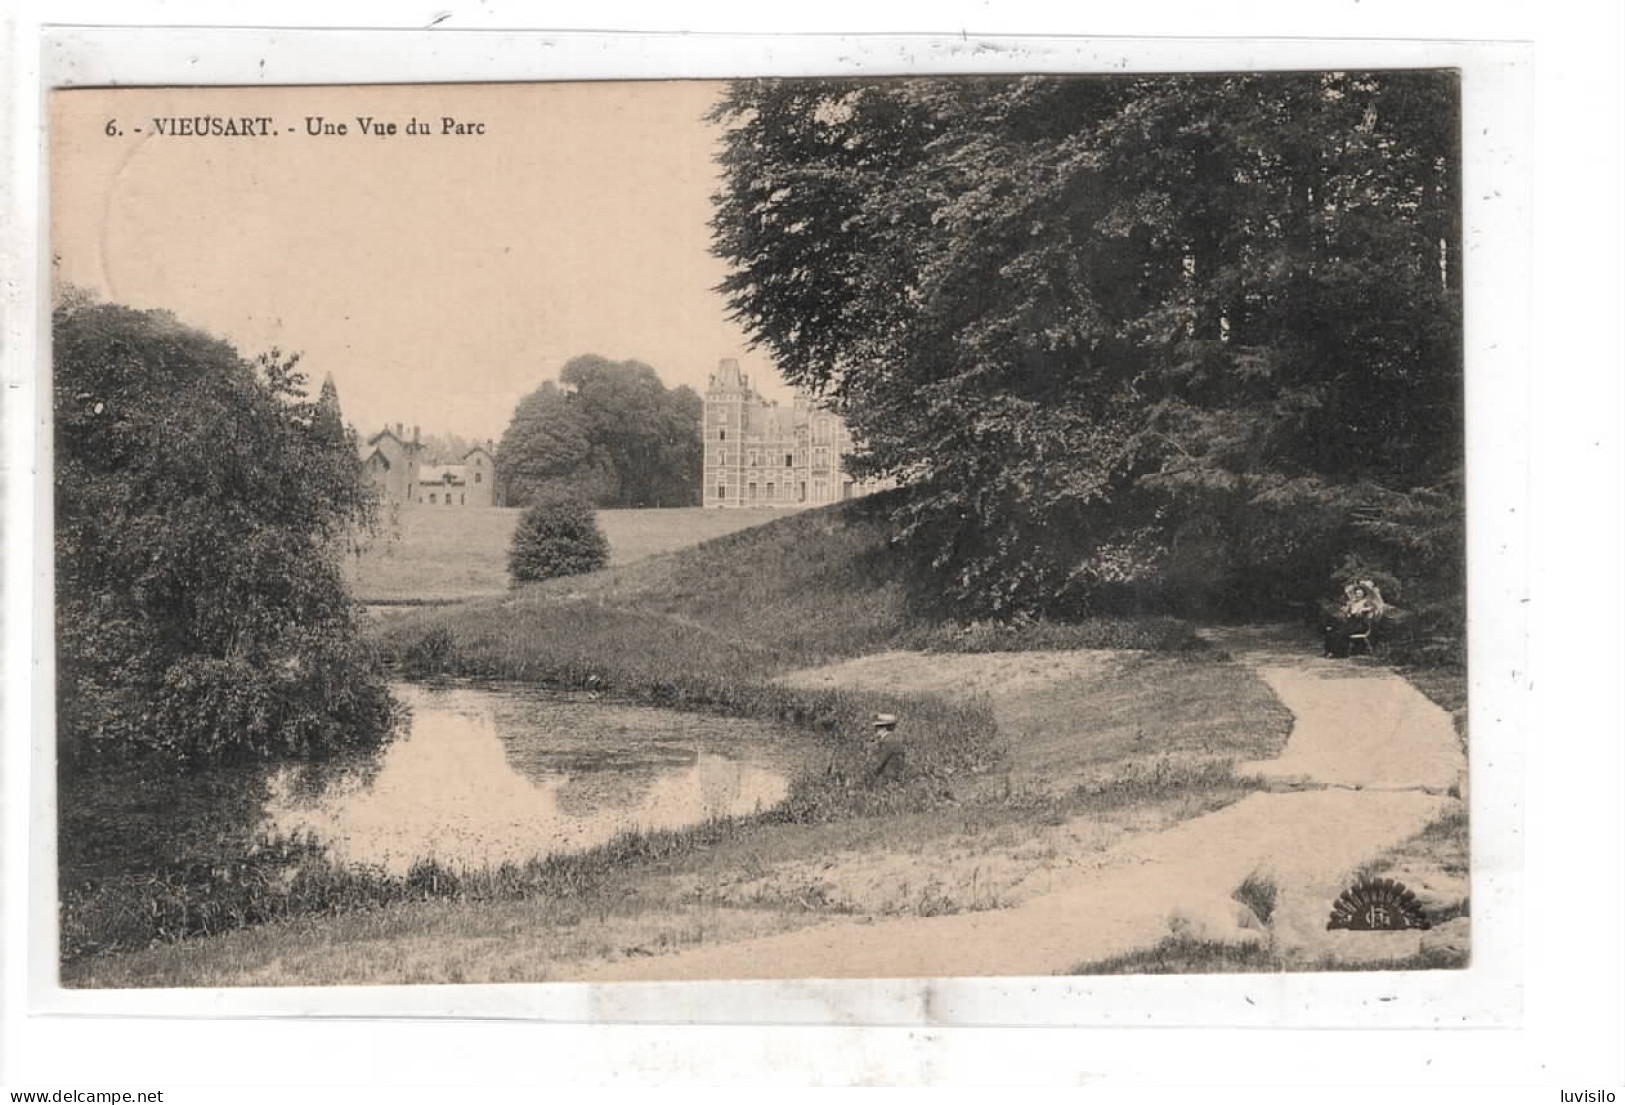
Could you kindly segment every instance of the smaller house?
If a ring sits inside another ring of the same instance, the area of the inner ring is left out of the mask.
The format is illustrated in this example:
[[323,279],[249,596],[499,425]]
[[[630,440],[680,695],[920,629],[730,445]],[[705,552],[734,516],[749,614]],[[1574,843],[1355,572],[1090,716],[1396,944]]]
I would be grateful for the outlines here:
[[495,503],[495,477],[494,456],[489,446],[477,446],[465,453],[462,464],[448,465],[424,465],[419,468],[416,482],[417,504],[434,507],[492,507]]
[[469,504],[488,507],[497,505],[497,494],[494,443],[489,441],[485,445],[472,447],[463,457],[463,466],[467,477]]
[[393,428],[387,426],[358,444],[364,473],[378,488],[386,503],[410,503],[416,501],[422,448],[418,426],[413,426],[409,437],[402,423],[396,423]]

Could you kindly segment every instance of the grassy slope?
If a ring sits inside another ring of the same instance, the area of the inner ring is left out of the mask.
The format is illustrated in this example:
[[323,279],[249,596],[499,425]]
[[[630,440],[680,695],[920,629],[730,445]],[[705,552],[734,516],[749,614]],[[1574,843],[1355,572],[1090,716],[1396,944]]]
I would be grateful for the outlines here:
[[386,640],[403,650],[421,633],[440,628],[460,638],[461,672],[499,678],[566,678],[568,657],[591,655],[614,661],[608,642],[639,629],[654,634],[651,640],[626,637],[664,671],[725,667],[742,679],[901,646],[956,651],[1096,647],[1175,649],[1194,641],[1189,626],[1174,619],[1103,619],[1078,625],[1029,625],[1013,629],[935,624],[918,609],[931,587],[891,545],[883,496],[800,512],[676,551],[587,575],[529,585],[503,597],[470,602],[453,610],[421,611],[391,621]]
[[[348,559],[345,570],[354,594],[363,602],[450,601],[504,593],[508,590],[507,555],[520,510],[503,508],[468,510],[415,507],[403,510],[396,535],[380,535],[361,556]],[[786,512],[775,510],[706,510],[701,508],[604,510],[598,513],[599,524],[610,541],[612,565],[628,564],[781,517]]]

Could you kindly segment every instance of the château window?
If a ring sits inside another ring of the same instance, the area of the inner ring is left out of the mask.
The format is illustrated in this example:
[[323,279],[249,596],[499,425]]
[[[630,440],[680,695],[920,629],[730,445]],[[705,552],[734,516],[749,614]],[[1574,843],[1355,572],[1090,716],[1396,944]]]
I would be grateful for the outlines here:
[[477,484],[483,482],[483,473],[479,472],[475,472],[475,481]]
[[793,454],[785,454],[785,467],[793,467]]
[[725,428],[719,430],[719,441],[727,441],[727,433]]
[[429,497],[429,501],[430,505],[437,505],[437,497],[436,493],[430,493]]
[[716,491],[716,496],[718,499],[722,499],[726,498],[726,486],[718,484]]

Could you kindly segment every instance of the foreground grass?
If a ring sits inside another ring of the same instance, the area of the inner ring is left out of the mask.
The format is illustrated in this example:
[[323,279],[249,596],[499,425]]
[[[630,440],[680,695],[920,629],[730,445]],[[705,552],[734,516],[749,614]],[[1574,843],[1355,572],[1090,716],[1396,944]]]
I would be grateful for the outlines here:
[[1467,953],[1452,948],[1427,949],[1404,957],[1344,961],[1334,958],[1296,959],[1267,944],[1209,941],[1178,936],[1170,937],[1152,947],[1076,967],[1070,973],[1074,975],[1260,973],[1319,971],[1406,971],[1436,969],[1461,969],[1468,965]]
[[[1065,684],[1033,692],[1001,706],[995,713],[1017,775],[1028,780],[1060,780],[1069,785],[1121,790],[1126,780],[1138,776],[1209,773],[1215,783],[1228,776],[1231,763],[1272,758],[1279,754],[1291,729],[1293,717],[1255,674],[1225,659],[1198,653],[1140,653],[1121,655],[1081,697],[1077,687]],[[1080,726],[1091,734],[1085,742],[1077,739]]]
[[[85,958],[64,966],[63,984],[72,987],[412,984],[569,980],[592,963],[742,940],[803,928],[856,913],[920,916],[999,908],[1009,903],[986,880],[987,867],[998,851],[1031,852],[1070,805],[977,803],[964,807],[800,826],[768,823],[685,836],[679,848],[615,866],[593,865],[590,877],[559,883],[548,893],[486,897],[488,872],[466,881],[456,895],[425,893],[389,906],[317,916],[305,915],[204,940],[164,943],[130,954]],[[875,850],[912,864],[913,880],[879,908],[861,908],[828,877],[843,858]],[[1170,799],[1158,815],[1158,825],[1202,812]],[[968,862],[943,864],[943,851],[978,855],[983,880],[978,883]],[[1126,804],[1115,808],[1125,822],[1140,826],[1147,815],[1143,809],[1129,817]],[[1064,863],[1065,857],[1052,851],[1030,866]]]

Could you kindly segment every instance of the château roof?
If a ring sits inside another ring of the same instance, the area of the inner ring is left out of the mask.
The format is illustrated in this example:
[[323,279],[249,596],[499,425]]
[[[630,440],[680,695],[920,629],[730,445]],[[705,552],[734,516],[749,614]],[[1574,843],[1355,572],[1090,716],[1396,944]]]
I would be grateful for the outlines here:
[[798,422],[804,423],[804,419],[798,419],[796,410],[772,403],[746,408],[744,432],[747,437],[760,437],[766,439],[789,439],[794,437]]
[[720,360],[716,371],[711,376],[709,389],[710,393],[736,393],[748,398],[754,396],[748,376],[741,370],[738,360],[734,358],[725,358]]

